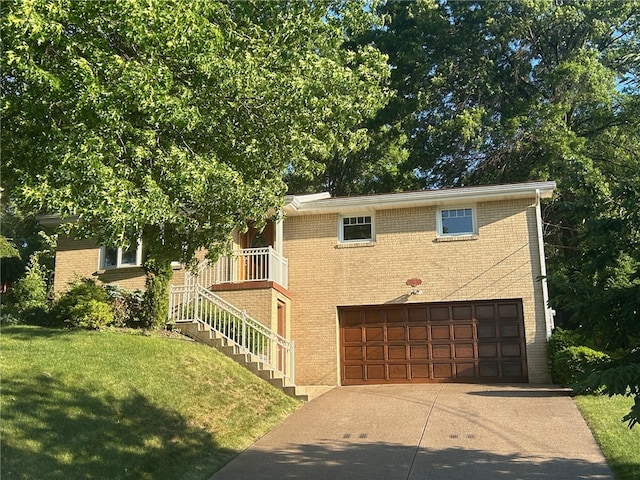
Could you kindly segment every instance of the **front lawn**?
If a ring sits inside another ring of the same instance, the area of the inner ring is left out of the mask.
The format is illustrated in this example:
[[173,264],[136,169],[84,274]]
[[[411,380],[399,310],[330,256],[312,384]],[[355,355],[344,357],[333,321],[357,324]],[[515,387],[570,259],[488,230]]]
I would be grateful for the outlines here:
[[27,326],[12,326],[1,328],[1,472],[3,480],[92,478],[97,479],[206,479],[241,451],[296,409],[299,404],[211,348],[188,341],[158,336],[116,332],[68,331]]
[[577,396],[574,400],[598,442],[617,480],[640,480],[640,425],[636,425],[633,429],[629,429],[626,423],[621,422],[621,418],[628,412],[633,402],[633,398],[617,396],[612,397],[600,396]]

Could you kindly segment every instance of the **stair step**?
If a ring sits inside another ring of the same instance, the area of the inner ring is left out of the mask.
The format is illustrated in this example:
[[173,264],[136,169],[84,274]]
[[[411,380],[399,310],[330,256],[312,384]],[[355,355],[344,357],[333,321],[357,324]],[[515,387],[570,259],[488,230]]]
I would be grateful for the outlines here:
[[286,394],[303,401],[308,401],[309,397],[303,389],[289,383],[280,372],[274,370],[257,355],[247,353],[234,342],[224,337],[209,325],[200,321],[188,321],[179,322],[175,325],[179,329],[186,335],[198,341],[214,348],[244,367],[260,378],[266,381]]

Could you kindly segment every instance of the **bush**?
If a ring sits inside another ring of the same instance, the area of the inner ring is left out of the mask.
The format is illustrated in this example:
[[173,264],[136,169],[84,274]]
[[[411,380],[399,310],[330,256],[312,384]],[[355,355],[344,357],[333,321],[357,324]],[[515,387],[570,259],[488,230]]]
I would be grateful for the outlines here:
[[[602,363],[609,360],[609,356],[603,352],[597,351],[585,346],[570,346],[560,351],[554,356],[553,369],[556,376],[553,381],[564,386],[574,386],[584,379],[587,375],[594,371],[598,364]],[[590,393],[588,392],[576,392],[579,393]]]
[[54,309],[55,317],[68,326],[73,327],[96,329],[102,328],[113,324],[114,320],[114,315],[110,303],[110,298],[105,289],[94,280],[85,278],[74,281],[70,290],[65,293],[57,302]]
[[46,279],[46,269],[40,264],[34,255],[30,261],[23,276],[19,278],[11,288],[9,293],[6,298],[7,304],[3,306],[3,323],[8,324],[27,323],[41,325],[48,325],[48,314],[50,307],[48,297],[48,289]]
[[91,299],[92,300],[75,305],[72,309],[68,322],[71,326],[89,329],[101,329],[114,323],[114,315],[112,310],[110,304],[99,300]]
[[556,328],[547,343],[547,349],[550,372],[554,383],[563,384],[560,380],[562,376],[562,372],[557,372],[555,367],[556,363],[555,359],[559,353],[569,347],[585,345],[585,341],[579,333],[571,330],[565,330],[561,328]]
[[173,271],[169,263],[164,264],[156,262],[151,259],[147,259],[145,266],[146,276],[146,288],[144,306],[145,304],[144,313],[145,321],[155,328],[159,328],[165,326],[168,320],[169,312],[169,284],[173,275]]
[[133,291],[121,288],[114,285],[106,285],[105,289],[110,299],[111,306],[114,314],[114,325],[118,327],[147,328],[151,326],[144,316],[144,292],[138,289]]

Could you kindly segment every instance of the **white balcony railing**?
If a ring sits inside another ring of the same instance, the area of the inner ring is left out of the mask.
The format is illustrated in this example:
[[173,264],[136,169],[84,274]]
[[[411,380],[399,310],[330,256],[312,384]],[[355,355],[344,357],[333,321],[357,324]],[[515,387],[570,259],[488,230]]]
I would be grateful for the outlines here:
[[263,281],[272,281],[288,289],[288,260],[270,247],[236,250],[230,255],[220,257],[214,264],[206,260],[200,263],[195,274],[187,273],[186,284],[191,285],[199,284],[207,288],[213,285],[221,284]]
[[190,285],[178,286],[172,286],[170,290],[169,309],[169,322],[198,322],[207,325],[226,339],[231,341],[240,348],[242,352],[249,353],[257,357],[276,371],[280,373],[293,384],[295,380],[294,367],[294,345],[293,341],[288,340],[250,317],[246,312],[237,308],[212,292],[198,284],[194,283]]

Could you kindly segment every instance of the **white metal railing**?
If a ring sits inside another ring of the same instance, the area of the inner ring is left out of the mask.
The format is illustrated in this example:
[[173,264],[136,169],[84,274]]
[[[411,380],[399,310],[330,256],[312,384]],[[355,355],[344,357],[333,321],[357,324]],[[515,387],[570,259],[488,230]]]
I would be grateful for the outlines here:
[[191,285],[199,284],[208,287],[214,285],[226,283],[235,283],[261,281],[273,281],[288,289],[288,260],[270,247],[235,250],[231,255],[221,256],[214,264],[206,260],[200,263],[195,274],[187,272],[186,279],[186,284]]
[[283,337],[255,320],[247,314],[200,285],[196,283],[191,285],[177,286],[172,286],[170,290],[169,317],[169,322],[199,322],[207,325],[213,330],[239,346],[243,352],[254,355],[274,370],[279,372],[294,385],[294,342]]

